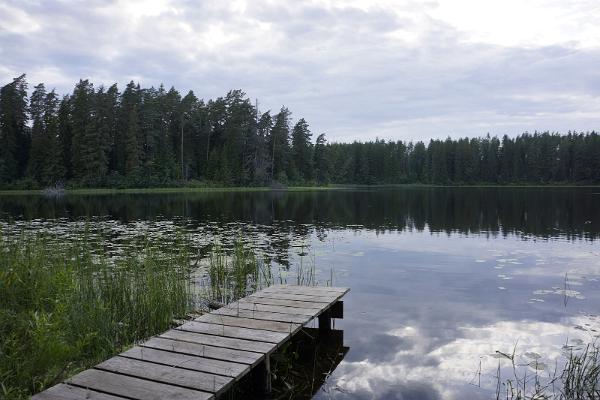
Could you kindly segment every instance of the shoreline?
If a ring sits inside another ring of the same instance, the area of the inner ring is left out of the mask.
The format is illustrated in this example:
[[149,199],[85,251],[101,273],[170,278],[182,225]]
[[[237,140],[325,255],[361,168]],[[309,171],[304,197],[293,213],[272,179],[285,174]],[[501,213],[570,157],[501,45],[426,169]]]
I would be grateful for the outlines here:
[[[230,192],[304,192],[319,191],[352,190],[419,188],[470,188],[474,189],[481,188],[536,188],[549,189],[572,188],[600,188],[600,184],[481,184],[468,185],[464,184],[426,184],[412,183],[410,184],[377,184],[373,185],[351,184],[333,184],[325,186],[295,186],[276,188],[264,186],[251,187],[245,186],[187,187],[136,188],[82,188],[66,189],[57,194],[62,195],[97,195],[120,194],[152,194]],[[9,195],[44,195],[44,189],[5,189],[0,191],[0,196]]]

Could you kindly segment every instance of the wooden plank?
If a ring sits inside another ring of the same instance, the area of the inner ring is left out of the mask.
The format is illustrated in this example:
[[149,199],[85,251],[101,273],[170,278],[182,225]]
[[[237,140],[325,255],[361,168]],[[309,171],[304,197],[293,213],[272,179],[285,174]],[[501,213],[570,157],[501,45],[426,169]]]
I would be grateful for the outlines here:
[[301,324],[305,324],[311,320],[311,316],[291,314],[251,310],[226,306],[212,312],[211,314],[223,315],[271,321],[283,322]]
[[66,383],[82,387],[100,391],[114,395],[126,397],[137,400],[162,400],[166,399],[189,400],[206,400],[210,399],[214,396],[209,393],[165,384],[152,381],[113,373],[95,369],[91,369],[82,372],[69,379]]
[[247,303],[249,302],[259,304],[272,305],[276,305],[289,307],[302,308],[313,310],[313,308],[317,312],[327,306],[331,302],[313,302],[285,299],[269,297],[262,297],[251,295],[242,300]]
[[256,329],[252,329],[202,322],[193,321],[188,322],[175,329],[219,336],[243,339],[272,343],[277,345],[288,338],[290,335],[289,333],[277,332]]
[[218,393],[232,383],[233,379],[229,377],[163,365],[141,360],[116,356],[93,367],[97,369],[137,377],[167,384],[175,385],[211,393]]
[[315,286],[310,286],[288,285],[273,285],[262,290],[262,291],[277,290],[285,290],[291,293],[297,291],[302,292],[307,291],[313,293],[338,294],[344,294],[348,292],[351,288],[343,287],[337,287]]
[[231,307],[227,306],[228,308],[237,309],[239,304],[239,308],[241,309],[253,311],[266,312],[281,313],[291,315],[298,315],[303,316],[312,317],[320,312],[320,308],[309,308],[289,307],[285,306],[256,303],[244,300],[239,301],[231,304]]
[[[207,335],[202,335],[183,331],[172,330],[162,334],[160,337],[153,338],[140,345],[145,347],[215,359],[251,365],[255,365],[261,361],[264,355],[257,352],[241,350],[241,348],[267,350],[263,353],[276,349],[275,345],[267,343],[253,342],[246,343],[238,339],[233,339]],[[207,342],[223,345],[221,346],[213,346]],[[205,336],[216,340],[205,340]],[[261,348],[260,345],[269,345],[265,348]]]
[[59,384],[31,397],[31,400],[80,400],[84,399],[91,400],[127,400],[124,398],[102,393],[87,389],[75,386],[63,384]]
[[221,315],[210,313],[195,319],[198,322],[203,322],[229,326],[239,327],[251,329],[294,334],[301,326],[301,325],[293,323],[273,321],[261,320],[243,317],[230,316],[226,315]]
[[250,366],[246,364],[232,362],[173,352],[151,348],[146,348],[137,346],[121,354],[119,356],[152,362],[160,364],[215,374],[236,378],[249,372]]
[[264,298],[279,299],[301,301],[309,302],[316,303],[314,302],[329,304],[339,298],[339,296],[321,296],[302,294],[297,294],[281,292],[258,292],[248,297],[257,298],[257,297]]
[[296,286],[294,287],[270,287],[259,292],[256,292],[255,295],[270,294],[277,294],[302,295],[314,297],[320,297],[329,298],[334,300],[339,298],[347,292],[329,291],[325,291],[308,287]]
[[277,285],[265,289],[220,309],[168,331],[69,379],[65,384],[60,384],[33,397],[34,400],[71,400],[87,398],[93,400],[156,400],[160,399],[197,400],[212,399],[257,365],[268,365],[269,355],[280,345],[316,316],[323,320],[343,314],[343,304],[339,299],[350,289],[334,287],[309,287],[289,285]]

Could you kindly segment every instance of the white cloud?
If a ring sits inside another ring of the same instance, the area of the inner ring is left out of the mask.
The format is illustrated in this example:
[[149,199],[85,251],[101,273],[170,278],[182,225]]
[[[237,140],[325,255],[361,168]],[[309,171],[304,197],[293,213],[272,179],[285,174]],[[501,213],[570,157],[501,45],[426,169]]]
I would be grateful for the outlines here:
[[41,27],[35,19],[26,12],[17,7],[6,4],[0,4],[0,35],[9,33],[10,34],[26,34],[38,31]]
[[565,1],[561,0],[505,0],[501,1],[485,0],[447,0],[440,2],[439,6],[431,13],[434,17],[446,22],[464,34],[467,41],[488,43],[506,46],[548,46],[572,43],[579,47],[600,47],[600,6],[596,0]]
[[[464,326],[456,333],[458,337],[443,343],[432,341],[428,332],[422,332],[420,326],[406,326],[386,333],[408,344],[398,350],[390,349],[390,358],[384,361],[365,359],[341,363],[328,385],[334,385],[340,393],[345,393],[349,399],[356,393],[371,393],[374,398],[382,398],[381,391],[387,388],[413,386],[420,382],[429,386],[439,395],[434,397],[451,400],[465,398],[465,386],[469,386],[468,393],[474,396],[480,383],[483,390],[480,394],[486,399],[485,393],[493,392],[497,382],[496,376],[499,362],[501,366],[501,381],[514,378],[515,374],[521,379],[526,375],[531,377],[535,373],[536,359],[541,382],[545,382],[548,375],[557,364],[560,375],[560,367],[565,361],[563,347],[568,342],[576,350],[594,339],[589,333],[573,327],[591,323],[598,327],[598,317],[578,316],[558,323],[531,321],[500,321],[484,326]],[[516,373],[512,369],[512,363],[497,351],[510,355],[515,352]],[[325,387],[326,392],[332,388]]]
[[50,87],[56,86],[60,92],[70,91],[79,78],[91,78],[98,84],[125,83],[137,77],[143,86],[163,84],[207,98],[223,95],[231,88],[241,88],[260,101],[262,111],[287,105],[297,118],[306,117],[315,133],[327,132],[331,140],[380,138],[423,139],[453,135],[516,134],[526,130],[588,130],[600,128],[600,82],[596,68],[600,59],[600,7],[590,0],[579,0],[567,3],[556,0],[506,1],[445,0],[437,2],[382,0],[334,0],[282,2],[273,1],[187,2],[175,0],[91,1],[84,4],[69,2],[36,3],[0,0],[0,8],[9,17],[0,19],[0,72],[0,84],[25,71],[32,85],[42,80]]

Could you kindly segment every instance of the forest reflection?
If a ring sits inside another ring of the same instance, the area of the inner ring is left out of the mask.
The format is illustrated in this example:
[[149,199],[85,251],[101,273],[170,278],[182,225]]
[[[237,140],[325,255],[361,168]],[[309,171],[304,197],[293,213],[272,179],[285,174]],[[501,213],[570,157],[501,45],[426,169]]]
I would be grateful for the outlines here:
[[600,231],[600,188],[445,188],[417,188],[366,190],[341,190],[300,192],[282,191],[260,192],[218,192],[196,193],[90,195],[69,195],[58,198],[47,198],[40,196],[0,196],[0,212],[4,218],[25,219],[79,219],[102,217],[128,222],[142,220],[184,218],[196,224],[215,223],[240,223],[258,225],[278,225],[277,231],[281,234],[281,225],[286,225],[296,236],[308,235],[314,228],[318,236],[325,235],[327,229],[369,229],[377,232],[413,230],[447,233],[532,236],[540,238],[561,237],[568,239],[596,239]]

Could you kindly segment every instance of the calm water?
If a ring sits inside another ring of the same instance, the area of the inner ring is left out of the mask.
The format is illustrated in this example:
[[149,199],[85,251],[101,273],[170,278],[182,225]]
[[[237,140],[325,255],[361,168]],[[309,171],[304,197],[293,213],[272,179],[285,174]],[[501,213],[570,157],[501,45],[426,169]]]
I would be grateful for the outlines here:
[[352,287],[345,300],[345,318],[335,325],[342,330],[349,353],[316,395],[317,399],[436,399],[495,398],[496,374],[500,362],[502,379],[511,377],[508,361],[496,352],[512,353],[515,348],[519,370],[546,376],[565,353],[564,344],[577,347],[598,337],[600,300],[600,189],[418,188],[354,191],[222,193],[188,194],[73,196],[55,199],[32,196],[0,196],[0,221],[14,220],[17,227],[64,232],[84,228],[88,220],[113,242],[116,253],[125,249],[130,238],[140,234],[167,238],[183,227],[200,248],[210,245],[216,237],[227,244],[236,238],[248,240],[273,260],[278,276],[292,278],[299,264],[315,265],[321,283],[333,278],[335,285]]

